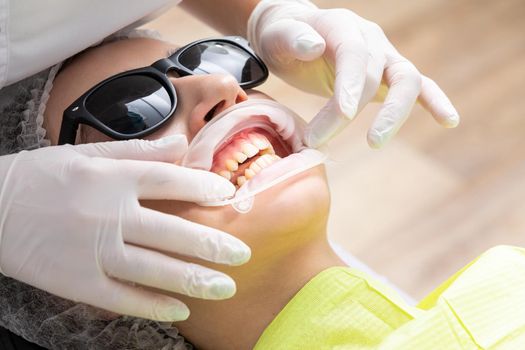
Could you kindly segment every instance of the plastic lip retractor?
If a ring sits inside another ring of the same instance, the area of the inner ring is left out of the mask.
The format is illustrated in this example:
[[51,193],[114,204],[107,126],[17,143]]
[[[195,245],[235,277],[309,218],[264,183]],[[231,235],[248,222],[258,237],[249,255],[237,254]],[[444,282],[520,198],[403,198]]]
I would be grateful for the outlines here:
[[229,204],[240,213],[246,213],[250,211],[253,205],[255,195],[304,171],[323,163],[326,157],[323,153],[317,150],[308,148],[302,143],[306,122],[288,108],[272,100],[252,99],[235,105],[225,110],[216,116],[199,131],[190,144],[181,165],[186,167],[210,171],[213,164],[214,155],[225,142],[235,135],[246,129],[260,128],[272,134],[280,136],[287,144],[293,153],[275,162],[270,166],[262,170],[238,189],[232,198],[214,202],[201,202],[197,204],[204,206],[224,206]]

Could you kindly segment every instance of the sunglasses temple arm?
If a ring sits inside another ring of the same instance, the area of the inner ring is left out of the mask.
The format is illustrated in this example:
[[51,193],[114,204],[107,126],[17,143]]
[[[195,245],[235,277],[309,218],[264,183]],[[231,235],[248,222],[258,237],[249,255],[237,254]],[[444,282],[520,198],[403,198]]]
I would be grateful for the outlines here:
[[79,124],[77,120],[68,116],[68,115],[64,114],[62,121],[60,132],[59,136],[58,145],[70,144],[74,145],[75,143],[78,128]]

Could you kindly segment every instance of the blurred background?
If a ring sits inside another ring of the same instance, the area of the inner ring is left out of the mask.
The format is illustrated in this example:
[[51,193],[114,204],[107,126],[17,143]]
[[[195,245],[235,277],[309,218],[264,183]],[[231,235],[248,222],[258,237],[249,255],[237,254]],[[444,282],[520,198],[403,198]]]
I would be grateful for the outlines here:
[[[414,298],[419,299],[467,263],[492,246],[506,244],[525,246],[525,95],[525,4],[523,0],[492,1],[488,0],[434,0],[420,1],[398,0],[394,2],[386,0],[346,1],[313,1],[321,8],[345,7],[380,25],[393,44],[423,73],[434,79],[451,98],[462,118],[460,126],[455,129],[443,129],[420,106],[416,106],[400,133],[382,150],[370,150],[366,142],[366,133],[380,105],[369,105],[348,128],[331,143],[328,169],[333,198],[329,232],[331,238]],[[176,7],[146,26],[159,30],[165,40],[180,44],[218,34]],[[297,112],[307,120],[312,118],[324,103],[324,99],[301,92],[272,76],[260,89]]]

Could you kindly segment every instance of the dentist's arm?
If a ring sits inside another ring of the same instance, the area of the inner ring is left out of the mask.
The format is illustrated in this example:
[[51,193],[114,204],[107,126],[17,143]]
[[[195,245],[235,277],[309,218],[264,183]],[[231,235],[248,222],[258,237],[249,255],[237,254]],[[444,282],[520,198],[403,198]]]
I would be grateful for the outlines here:
[[376,97],[385,101],[368,133],[368,141],[371,147],[380,148],[398,131],[409,115],[416,100],[444,127],[455,127],[459,122],[459,115],[446,95],[433,80],[421,74],[411,62],[401,55],[389,41],[379,26],[346,9],[320,9],[308,0],[269,0],[255,1],[237,0],[233,1],[219,0],[188,0],[183,3],[185,7],[209,24],[226,33],[244,33],[243,21],[247,20],[246,30],[248,38],[256,51],[275,74],[300,89],[329,97],[329,101],[309,124],[305,140],[310,147],[317,147],[329,140],[348,125],[367,103]]
[[180,6],[195,17],[221,32],[228,35],[238,35],[246,37],[248,20],[253,10],[261,0],[186,0],[181,2]]

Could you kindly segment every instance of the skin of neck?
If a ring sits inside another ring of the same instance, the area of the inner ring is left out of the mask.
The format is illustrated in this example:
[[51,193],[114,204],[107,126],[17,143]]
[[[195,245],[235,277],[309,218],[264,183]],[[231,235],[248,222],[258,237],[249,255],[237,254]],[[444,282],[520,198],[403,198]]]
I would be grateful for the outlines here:
[[299,290],[318,273],[332,266],[346,266],[330,248],[326,237],[326,218],[314,218],[301,229],[293,232],[282,233],[269,244],[264,242],[264,235],[260,235],[260,242],[256,242],[257,237],[252,238],[251,246],[257,245],[257,249],[252,249],[252,258],[247,264],[237,267],[226,267],[219,265],[207,264],[230,275],[237,282],[237,293],[233,298],[221,301],[209,301],[177,295],[178,298],[187,304],[191,311],[190,319],[175,324],[183,335],[199,349],[252,349],[264,330]]

